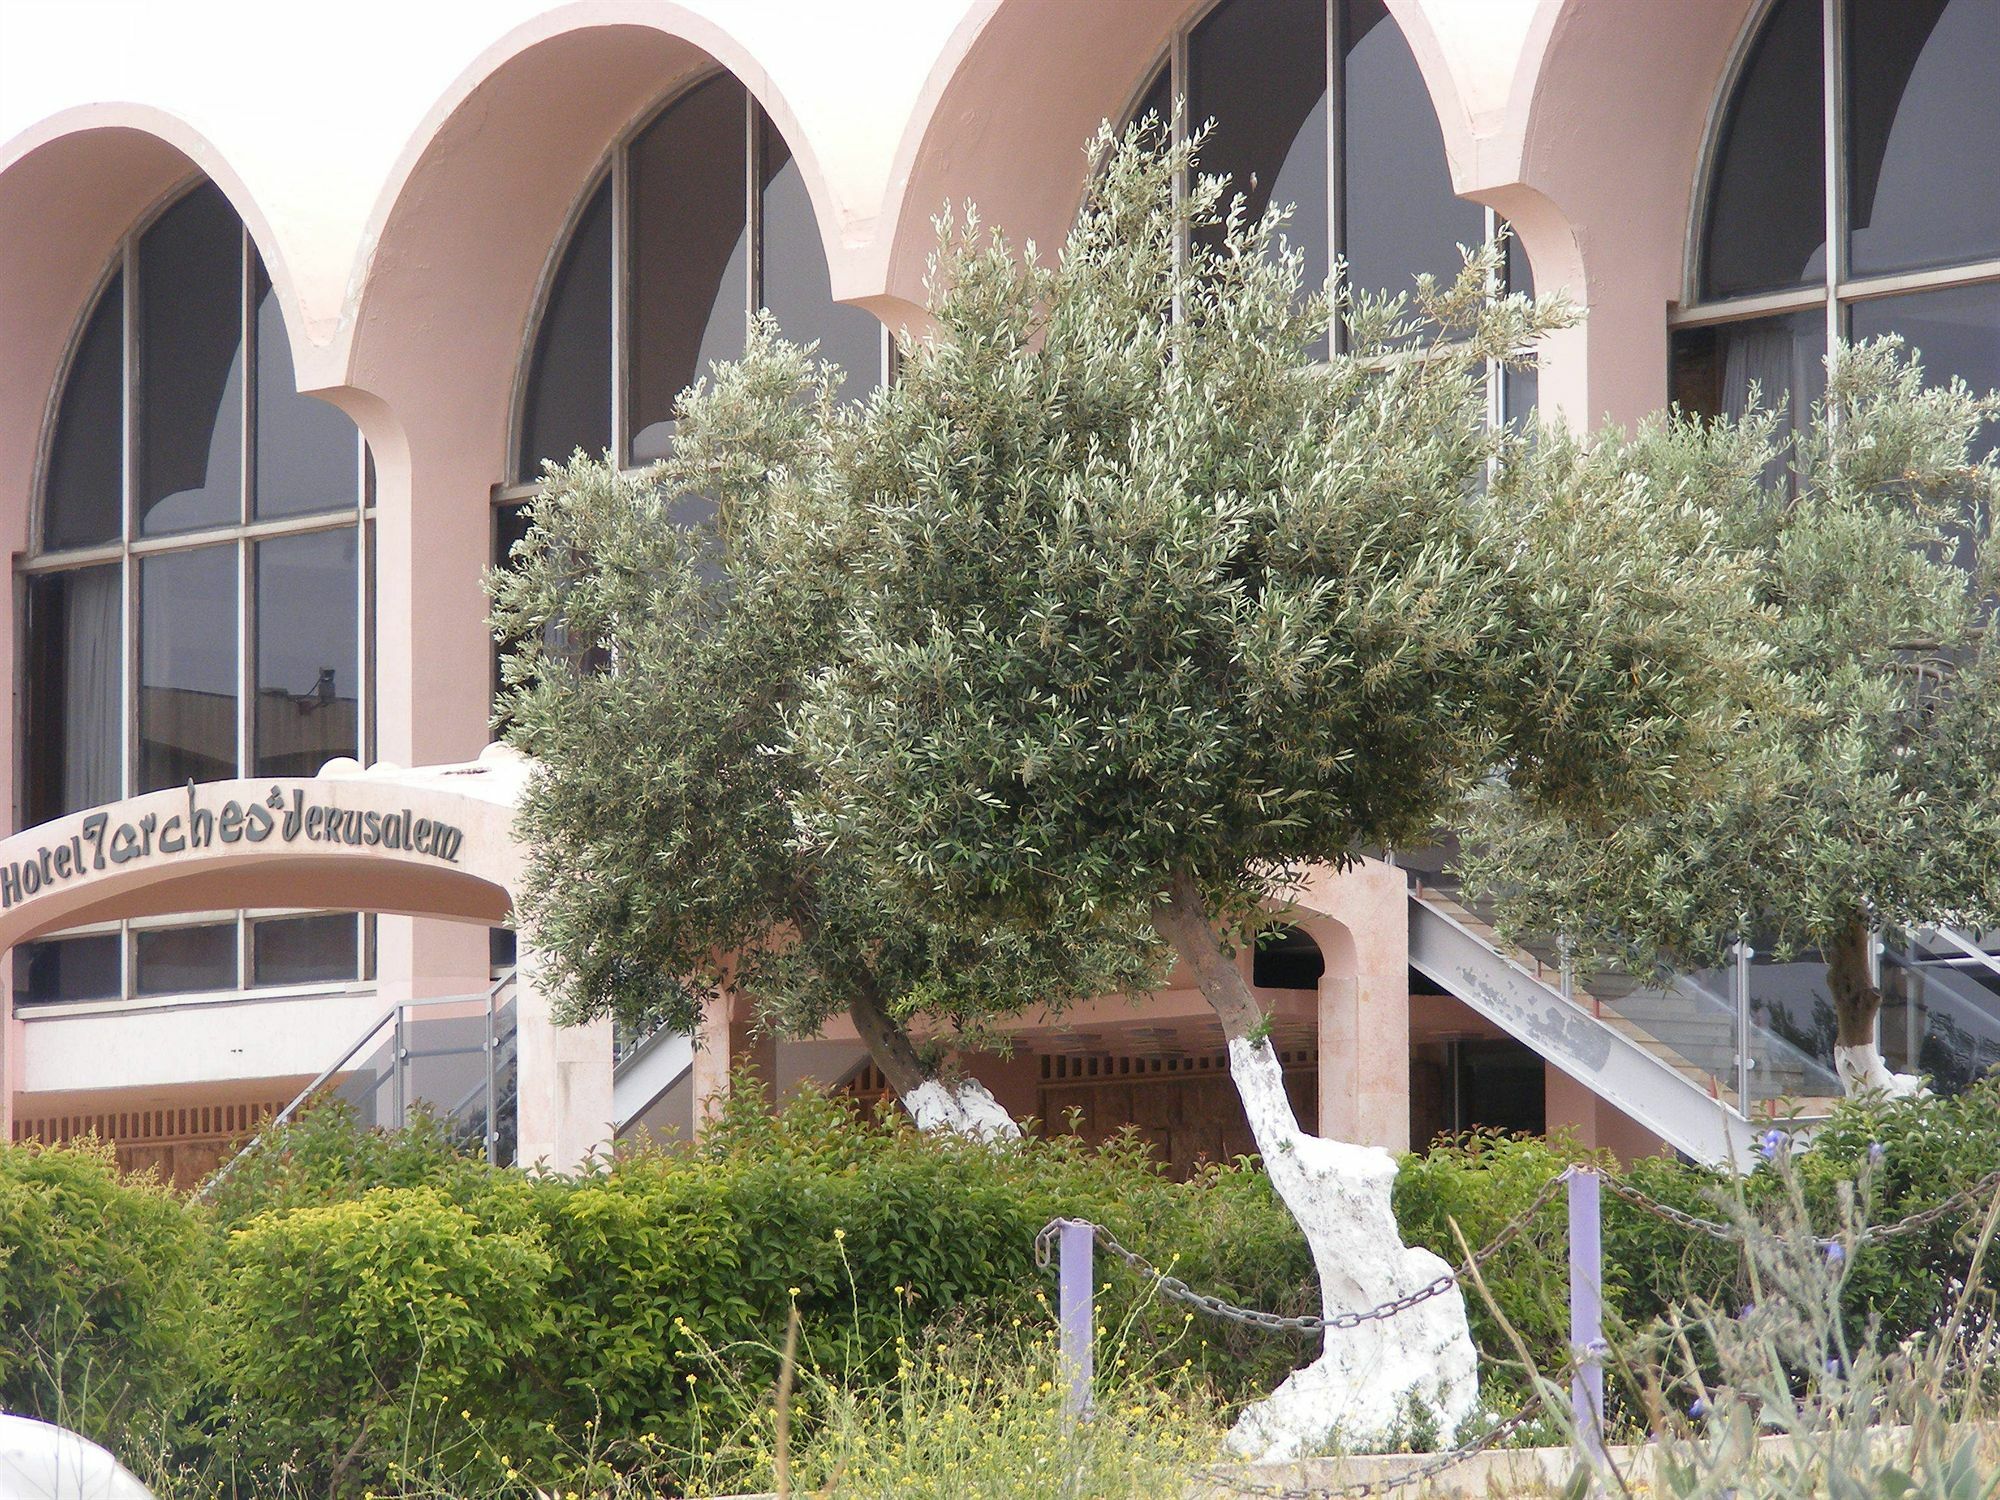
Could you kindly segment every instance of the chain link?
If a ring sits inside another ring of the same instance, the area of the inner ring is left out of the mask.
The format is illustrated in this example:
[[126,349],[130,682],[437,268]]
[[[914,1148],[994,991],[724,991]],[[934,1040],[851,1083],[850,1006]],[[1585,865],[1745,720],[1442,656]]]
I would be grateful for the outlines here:
[[1289,1486],[1260,1484],[1212,1470],[1201,1477],[1209,1483],[1241,1495],[1256,1497],[1260,1500],[1365,1500],[1427,1481],[1493,1447],[1522,1428],[1541,1410],[1541,1395],[1536,1392],[1521,1410],[1500,1422],[1472,1442],[1440,1454],[1404,1472],[1386,1478],[1331,1486]]
[[1972,1184],[1929,1208],[1915,1212],[1891,1224],[1865,1227],[1858,1236],[1859,1242],[1865,1244],[1875,1240],[1894,1238],[1916,1232],[1955,1212],[1980,1205],[2000,1188],[2000,1169],[1996,1169]]
[[1660,1200],[1614,1175],[1606,1173],[1601,1177],[1605,1187],[1614,1195],[1640,1209],[1677,1226],[1724,1241],[1737,1242],[1743,1238],[1741,1231],[1734,1226],[1696,1215]]
[[[2000,1169],[1995,1170],[1936,1204],[1887,1224],[1866,1226],[1854,1236],[1858,1246],[1915,1233],[1952,1214],[1979,1205],[2000,1188]],[[1740,1243],[1746,1236],[1740,1228],[1693,1214],[1660,1200],[1614,1175],[1604,1174],[1605,1188],[1626,1202],[1667,1222],[1721,1240]],[[1823,1239],[1823,1245],[1837,1242]]]
[[[1460,1276],[1472,1267],[1480,1266],[1514,1240],[1561,1189],[1567,1174],[1560,1174],[1550,1179],[1530,1202],[1504,1225],[1499,1234],[1458,1270],[1448,1270],[1425,1285],[1362,1311],[1344,1311],[1328,1315],[1284,1315],[1238,1305],[1192,1289],[1186,1282],[1163,1271],[1121,1243],[1103,1226],[1088,1225],[1097,1244],[1141,1277],[1153,1283],[1161,1295],[1218,1319],[1269,1332],[1308,1333],[1354,1329],[1368,1322],[1386,1320],[1456,1288]],[[1035,1245],[1036,1264],[1044,1270],[1050,1265],[1053,1245],[1062,1220],[1052,1221],[1037,1234]]]

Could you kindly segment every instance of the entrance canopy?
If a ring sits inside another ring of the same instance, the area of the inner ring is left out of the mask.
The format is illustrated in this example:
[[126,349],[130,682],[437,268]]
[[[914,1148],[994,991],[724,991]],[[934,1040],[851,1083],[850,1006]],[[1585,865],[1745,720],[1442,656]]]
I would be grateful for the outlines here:
[[[468,763],[408,769],[336,759],[311,778],[253,778],[190,784],[71,814],[0,840],[0,952],[45,934],[92,923],[176,913],[251,908],[350,910],[498,926],[509,919],[527,866],[512,824],[532,763],[497,743]],[[143,1054],[158,1077],[199,1083],[210,1060],[241,1051],[246,1028],[280,1026],[294,1051],[336,1014],[325,1000],[286,994],[256,1000],[256,1014],[212,1005],[98,1013],[70,1006],[38,1008],[31,1022],[14,1014],[16,998],[0,974],[0,1139],[12,1133],[14,1103],[35,1061],[37,1076],[100,1080],[105,1056]],[[515,1001],[519,1159],[571,1170],[609,1145],[613,1117],[611,1035],[608,1021],[558,1028],[537,982],[538,958],[525,934],[517,945]],[[322,1039],[324,1050],[275,1072],[312,1072],[337,1057],[343,1037]]]
[[0,950],[61,928],[120,918],[243,907],[348,909],[499,924],[507,919],[525,862],[511,823],[530,764],[515,751],[496,743],[472,763],[412,769],[335,760],[313,778],[258,778],[191,784],[68,815],[0,840]]

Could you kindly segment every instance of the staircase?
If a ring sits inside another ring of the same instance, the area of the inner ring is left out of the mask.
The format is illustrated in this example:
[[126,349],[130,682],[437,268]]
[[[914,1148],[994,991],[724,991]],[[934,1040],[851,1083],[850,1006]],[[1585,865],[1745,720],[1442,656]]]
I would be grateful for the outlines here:
[[1482,907],[1467,900],[1439,858],[1428,871],[1412,871],[1410,902],[1410,962],[1419,972],[1691,1158],[1715,1165],[1748,1166],[1757,1140],[1774,1118],[1799,1123],[1823,1117],[1841,1090],[1832,1068],[1772,1029],[1753,1003],[1749,967],[1647,978],[1614,972],[1573,980],[1552,943],[1512,944],[1497,934]]
[[[1818,962],[1769,963],[1744,956],[1731,968],[1647,979],[1612,971],[1574,982],[1551,944],[1504,940],[1434,857],[1430,870],[1411,872],[1410,951],[1413,968],[1690,1157],[1715,1165],[1749,1165],[1757,1137],[1775,1120],[1800,1124],[1824,1117],[1843,1092],[1831,1065],[1832,1018]],[[1884,946],[1883,1048],[1893,1068],[1926,1074],[1941,1092],[1955,1092],[2000,1062],[2000,962],[1989,939],[1933,928]]]

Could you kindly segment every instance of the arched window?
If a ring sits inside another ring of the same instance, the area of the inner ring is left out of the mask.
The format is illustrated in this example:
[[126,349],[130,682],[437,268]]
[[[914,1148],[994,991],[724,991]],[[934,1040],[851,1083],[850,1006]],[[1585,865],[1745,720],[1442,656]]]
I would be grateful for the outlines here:
[[[331,757],[363,755],[367,742],[369,477],[366,452],[353,422],[330,404],[298,393],[281,309],[257,250],[221,190],[206,182],[183,194],[123,242],[72,350],[49,438],[33,552],[24,564],[25,628],[21,810],[24,824],[192,780],[313,774]],[[28,945],[20,953],[23,1002],[357,978],[362,943],[353,914],[258,920],[223,914],[199,925],[150,925]]]
[[817,222],[798,164],[780,133],[740,82],[719,71],[684,89],[614,149],[598,181],[587,192],[547,286],[525,376],[511,481],[532,485],[543,461],[611,451],[623,464],[646,464],[669,451],[675,398],[715,362],[740,355],[750,312],[768,307],[790,339],[820,344],[820,355],[846,371],[845,394],[863,394],[880,380],[884,332],[872,314],[834,302]]
[[1768,406],[1783,398],[1799,414],[1822,392],[1828,341],[1901,333],[1920,353],[1930,378],[1962,377],[1977,389],[2000,386],[2000,190],[1986,148],[2000,137],[2000,0],[1771,0],[1752,28],[1713,141],[1685,299],[1673,314],[1673,396],[1684,409],[1710,415],[1741,413],[1755,383]]
[[[1286,238],[1304,252],[1306,285],[1322,284],[1336,255],[1345,260],[1351,287],[1373,293],[1406,291],[1420,272],[1451,280],[1463,267],[1460,247],[1482,244],[1499,227],[1488,210],[1454,194],[1435,106],[1409,46],[1380,0],[1221,0],[1173,38],[1166,58],[1143,91],[1133,115],[1169,115],[1173,99],[1186,97],[1188,122],[1215,122],[1200,164],[1205,171],[1228,174],[1253,216],[1274,203],[1296,205]],[[1506,405],[1518,413],[1532,407],[1534,374],[1527,370],[1509,378]],[[1516,248],[1510,252],[1507,278],[1515,289],[1529,290],[1527,264]]]

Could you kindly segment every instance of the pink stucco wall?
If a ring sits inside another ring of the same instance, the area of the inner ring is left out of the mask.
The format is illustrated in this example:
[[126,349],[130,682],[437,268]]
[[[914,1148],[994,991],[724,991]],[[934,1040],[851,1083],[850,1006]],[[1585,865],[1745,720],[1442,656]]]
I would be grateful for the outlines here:
[[[406,766],[465,758],[485,742],[489,659],[479,574],[489,558],[491,489],[503,478],[516,383],[542,276],[581,189],[617,134],[690,71],[718,59],[741,77],[786,134],[817,209],[835,293],[898,325],[918,321],[932,214],[967,198],[1016,242],[1056,243],[1072,217],[1083,185],[1082,139],[1125,107],[1196,0],[861,0],[837,7],[784,0],[340,0],[312,0],[246,13],[218,0],[111,6],[87,0],[12,0],[0,22],[0,541],[24,552],[52,390],[89,295],[119,237],[150,204],[197,172],[222,186],[262,251],[283,306],[301,386],[345,408],[371,443],[378,482],[378,754]],[[1457,188],[1515,222],[1543,291],[1566,290],[1584,321],[1543,350],[1542,402],[1572,422],[1633,421],[1665,398],[1665,307],[1679,295],[1689,206],[1709,110],[1755,0],[1389,0],[1434,95]],[[1407,957],[1386,876],[1364,868],[1322,892],[1312,924],[1331,960],[1316,1025],[1351,1058],[1321,1071],[1320,1106],[1329,1127],[1394,1146],[1407,1138]],[[478,929],[392,918],[382,925],[383,988],[417,993],[485,969]],[[0,765],[15,763],[15,716],[0,714]],[[0,647],[14,660],[14,611],[0,611]]]

